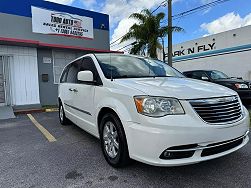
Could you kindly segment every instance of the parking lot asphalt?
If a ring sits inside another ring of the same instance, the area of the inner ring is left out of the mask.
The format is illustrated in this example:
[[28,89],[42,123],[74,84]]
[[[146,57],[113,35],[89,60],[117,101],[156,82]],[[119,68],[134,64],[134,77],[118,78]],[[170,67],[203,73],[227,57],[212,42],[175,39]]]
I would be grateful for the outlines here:
[[126,187],[200,187],[251,187],[251,144],[249,143],[243,148],[236,152],[227,156],[217,159],[193,165],[178,167],[155,167],[136,162],[125,168],[121,169],[114,169],[107,164],[101,152],[99,140],[74,125],[65,126],[61,126],[58,120],[57,113],[38,113],[32,115],[49,133],[55,137],[56,141],[49,142],[46,138],[26,115],[20,115],[15,119],[0,121],[0,188],[19,187],[28,187],[32,188],[41,187],[55,188],[68,187],[117,187],[121,188]]

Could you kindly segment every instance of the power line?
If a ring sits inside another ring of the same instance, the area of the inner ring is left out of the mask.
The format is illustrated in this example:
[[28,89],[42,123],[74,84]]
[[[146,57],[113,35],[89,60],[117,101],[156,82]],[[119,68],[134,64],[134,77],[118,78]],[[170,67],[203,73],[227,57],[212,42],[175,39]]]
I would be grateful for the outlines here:
[[[223,2],[231,1],[229,0],[217,0],[215,1],[214,1],[210,3],[200,6],[197,7],[183,12],[172,16],[173,17],[173,21],[174,20],[180,19],[195,13],[200,11],[208,9],[220,4],[225,3]],[[168,20],[166,19],[161,23],[164,23]]]
[[211,2],[204,5],[199,6],[197,7],[183,12],[172,16],[174,20],[175,19],[179,19],[178,18],[186,16],[196,12],[210,8],[222,3],[229,1],[231,0],[217,0],[212,2]]
[[136,41],[131,43],[126,45],[127,46],[122,47],[116,51],[119,51],[129,46],[134,45],[137,43]]
[[114,41],[109,44],[111,45],[115,43],[124,37],[126,35],[124,35]]
[[123,52],[130,52],[132,48],[133,47],[129,47],[128,49],[123,50]]
[[[225,3],[226,2],[231,0],[215,0],[215,1],[199,6],[194,8],[177,14],[172,16],[173,18],[173,20],[180,19],[186,16],[188,16],[195,13],[203,10],[208,9],[215,6],[219,4]],[[111,43],[109,44],[112,45],[112,46],[119,45],[117,44],[114,44],[125,36],[124,34],[123,36],[122,36]],[[155,9],[152,12],[152,13],[156,11],[162,6],[165,6],[163,5],[166,1],[166,0],[162,2],[161,2],[159,6]],[[120,50],[128,46],[128,45],[127,45],[122,48],[118,50]],[[167,21],[167,19],[162,22],[162,23]]]
[[165,1],[161,2],[159,6],[150,13],[152,14],[156,11],[162,6],[164,6],[165,8],[167,1],[168,0],[163,0]]

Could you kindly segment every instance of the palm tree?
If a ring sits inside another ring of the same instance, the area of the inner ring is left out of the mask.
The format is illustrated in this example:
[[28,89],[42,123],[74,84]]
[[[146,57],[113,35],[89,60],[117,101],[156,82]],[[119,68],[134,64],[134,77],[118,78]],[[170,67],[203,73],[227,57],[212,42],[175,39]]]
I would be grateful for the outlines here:
[[[152,58],[157,58],[157,49],[162,49],[162,45],[159,43],[158,39],[167,36],[168,32],[168,26],[161,26],[161,23],[165,16],[165,13],[161,12],[156,15],[153,15],[148,9],[144,9],[141,13],[135,13],[131,14],[129,18],[137,19],[138,23],[136,23],[130,28],[128,33],[124,35],[120,42],[121,43],[130,40],[136,40],[133,45],[132,49],[130,51],[131,54],[142,54],[143,51],[147,50],[147,51]],[[172,27],[173,32],[180,32],[184,30],[180,27],[176,26]]]

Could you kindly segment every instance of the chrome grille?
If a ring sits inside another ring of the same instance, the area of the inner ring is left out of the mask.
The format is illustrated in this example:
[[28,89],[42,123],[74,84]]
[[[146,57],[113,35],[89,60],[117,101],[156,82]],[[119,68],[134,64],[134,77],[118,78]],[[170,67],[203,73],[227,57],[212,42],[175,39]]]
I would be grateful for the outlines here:
[[203,120],[209,123],[217,124],[220,123],[225,123],[229,122],[236,121],[242,117],[242,115],[241,106],[237,96],[232,96],[230,97],[215,98],[209,99],[189,100],[190,103],[194,109]]

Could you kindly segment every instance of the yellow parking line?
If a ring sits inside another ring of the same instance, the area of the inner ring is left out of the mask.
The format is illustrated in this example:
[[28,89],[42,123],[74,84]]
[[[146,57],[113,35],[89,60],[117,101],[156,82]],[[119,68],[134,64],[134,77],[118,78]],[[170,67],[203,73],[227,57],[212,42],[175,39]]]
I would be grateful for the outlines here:
[[27,115],[32,122],[40,131],[47,139],[49,142],[54,142],[56,141],[55,137],[48,132],[41,124],[37,122],[35,118],[30,114],[27,114]]

